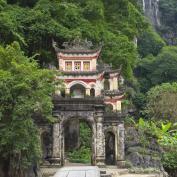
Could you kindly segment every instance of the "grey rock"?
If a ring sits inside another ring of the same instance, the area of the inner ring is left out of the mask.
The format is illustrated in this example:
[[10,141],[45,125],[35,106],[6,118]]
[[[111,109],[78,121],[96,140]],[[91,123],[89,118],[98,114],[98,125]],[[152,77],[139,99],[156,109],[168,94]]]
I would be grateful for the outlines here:
[[[148,136],[147,137],[146,141],[148,141],[145,144],[141,142],[141,136],[142,136],[135,128],[131,127],[130,128],[126,128],[125,135],[125,150],[126,160],[128,160],[134,167],[147,168],[155,168],[160,170],[163,168],[161,162],[161,150],[158,145],[158,144],[155,139]],[[146,136],[145,134],[144,136]]]

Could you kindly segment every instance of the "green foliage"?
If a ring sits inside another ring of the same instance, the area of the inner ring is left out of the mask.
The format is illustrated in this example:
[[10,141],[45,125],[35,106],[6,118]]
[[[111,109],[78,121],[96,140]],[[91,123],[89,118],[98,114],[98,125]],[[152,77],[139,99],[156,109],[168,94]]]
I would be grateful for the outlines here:
[[3,9],[6,5],[6,1],[4,0],[0,0],[0,11],[3,10]]
[[75,150],[71,152],[69,152],[68,156],[70,160],[70,162],[79,163],[90,163],[91,161],[91,155],[92,153],[90,148],[87,148],[82,146],[78,149],[80,150]]
[[105,10],[105,17],[107,21],[111,31],[120,32],[132,39],[140,32],[147,28],[147,24],[143,17],[134,4],[128,0],[120,0],[116,1],[114,0],[108,1],[104,0]]
[[133,104],[135,105],[138,110],[142,110],[144,107],[146,103],[146,98],[145,94],[141,93],[136,93],[136,94],[133,98]]
[[156,86],[150,90],[147,94],[147,104],[145,108],[144,113],[147,114],[148,117],[151,117],[155,119],[169,120],[173,121],[173,122],[177,120],[176,118],[177,116],[176,107],[177,107],[176,103],[177,95],[177,83],[171,83],[173,84],[167,83],[165,83],[159,86]]
[[166,46],[168,47],[164,47],[158,55],[157,57],[149,56],[148,56],[139,62],[136,69],[135,73],[138,78],[139,82],[140,83],[141,91],[145,92],[151,88],[151,87],[165,82],[169,82],[171,83],[177,81],[176,73],[177,71],[177,47],[171,46]]
[[12,4],[17,4],[24,7],[31,7],[35,5],[35,3],[39,0],[7,0],[7,3]]
[[52,48],[52,40],[53,38],[58,42],[60,47],[64,41],[69,41],[76,37],[85,38],[94,42],[95,46],[100,42],[104,42],[103,53],[103,60],[109,63],[113,63],[115,68],[122,64],[124,76],[129,79],[133,77],[132,71],[135,66],[137,58],[137,52],[133,42],[134,37],[138,35],[143,31],[144,31],[147,25],[144,18],[138,10],[136,4],[127,0],[111,1],[111,3],[106,1],[100,0],[96,1],[92,0],[85,1],[79,0],[71,0],[59,1],[55,0],[51,1],[47,0],[35,0],[31,1],[13,0],[9,0],[7,5],[3,3],[3,11],[0,10],[0,43],[8,44],[15,40],[18,41],[27,55],[31,56],[37,53],[40,54],[36,58],[42,66],[48,63],[54,63],[54,52]]
[[122,71],[125,77],[130,79],[131,78],[133,73],[132,68],[134,68],[136,64],[137,54],[136,48],[135,47],[133,43],[129,41],[127,37],[123,35],[119,35],[118,37],[109,33],[108,32],[108,37],[105,39],[106,43],[102,56],[103,60],[109,63],[112,63],[115,68],[121,67],[119,66],[122,65]]
[[162,48],[165,46],[165,42],[163,40],[152,28],[153,27],[149,27],[146,31],[139,36],[138,43],[138,49],[139,53],[141,56],[143,58],[150,54],[155,55],[153,56],[157,56]]
[[40,151],[40,147],[39,132],[34,122],[34,118],[39,115],[47,120],[53,121],[52,114],[52,110],[53,106],[51,97],[54,92],[55,84],[54,75],[53,71],[39,69],[37,64],[33,58],[29,58],[24,55],[20,48],[18,43],[15,42],[11,45],[9,45],[5,48],[1,46],[0,47],[0,112],[0,158],[10,159],[10,165],[9,170],[12,176],[20,176],[20,173],[26,168],[33,163],[37,163],[39,161],[41,152]]
[[162,162],[165,168],[167,168],[173,170],[177,168],[177,164],[176,160],[177,154],[177,130],[172,128],[176,125],[174,123],[174,125],[170,122],[166,123],[166,124],[158,122],[146,121],[144,121],[141,117],[136,125],[139,130],[143,134],[145,134],[152,137],[156,137],[160,146],[163,150],[162,158]]
[[80,143],[80,147],[77,149],[69,152],[68,155],[69,159],[71,162],[80,163],[90,163],[91,161],[91,156],[92,152],[91,145],[92,139],[91,141],[92,135],[92,133],[90,128],[87,124],[86,122],[80,122],[80,138],[79,136]]
[[93,1],[87,1],[83,11],[83,14],[85,18],[91,21],[95,21],[96,22],[98,20],[103,20],[104,16],[104,6],[101,0],[96,0],[98,1],[91,0]]
[[90,148],[91,147],[92,131],[86,122],[80,122],[80,146],[83,147]]

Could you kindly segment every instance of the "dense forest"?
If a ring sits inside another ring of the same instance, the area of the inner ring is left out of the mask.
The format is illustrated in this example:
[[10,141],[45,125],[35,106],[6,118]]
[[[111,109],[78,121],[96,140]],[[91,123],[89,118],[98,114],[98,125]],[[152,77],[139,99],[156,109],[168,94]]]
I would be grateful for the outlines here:
[[177,4],[176,0],[160,0],[159,5],[160,17],[161,25],[155,28],[144,14],[141,3],[137,0],[38,0],[0,0],[0,163],[7,162],[7,168],[11,169],[10,177],[23,176],[24,169],[33,163],[37,163],[40,158],[40,152],[38,132],[33,120],[34,115],[40,113],[50,122],[54,121],[51,116],[52,108],[52,101],[51,96],[54,92],[55,87],[54,78],[55,72],[47,69],[51,65],[56,65],[55,53],[52,47],[52,40],[56,40],[61,49],[63,42],[72,40],[77,37],[90,40],[96,47],[101,41],[104,45],[102,51],[101,59],[105,62],[113,65],[114,69],[122,66],[122,73],[125,79],[126,95],[127,101],[124,102],[126,106],[135,110],[133,117],[126,118],[138,121],[141,116],[142,118],[139,125],[147,128],[143,130],[151,133],[158,139],[159,145],[165,150],[162,159],[165,169],[175,174],[177,169],[177,133],[176,129],[177,115],[177,104],[176,100],[177,96],[177,45]]

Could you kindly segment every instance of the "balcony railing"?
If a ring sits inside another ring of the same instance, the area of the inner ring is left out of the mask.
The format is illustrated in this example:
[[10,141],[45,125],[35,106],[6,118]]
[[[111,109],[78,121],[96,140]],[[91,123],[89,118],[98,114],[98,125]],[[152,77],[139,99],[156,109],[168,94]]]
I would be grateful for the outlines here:
[[87,96],[83,98],[79,98],[65,97],[66,98],[58,96],[54,96],[53,98],[53,102],[55,103],[64,104],[104,104],[104,100],[103,97],[91,97]]
[[102,95],[107,96],[119,96],[124,94],[125,92],[125,90],[102,90]]
[[53,98],[54,108],[54,112],[63,111],[93,111],[97,108],[101,108],[104,112],[104,102],[103,98],[95,98],[91,97],[79,98],[64,98],[56,96]]

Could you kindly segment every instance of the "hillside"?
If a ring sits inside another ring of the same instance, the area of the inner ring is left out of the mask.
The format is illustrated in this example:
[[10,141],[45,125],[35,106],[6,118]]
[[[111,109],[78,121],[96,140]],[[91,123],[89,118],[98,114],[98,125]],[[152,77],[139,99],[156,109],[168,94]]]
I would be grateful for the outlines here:
[[[177,103],[176,105],[177,94],[177,0],[81,0],[0,0],[0,128],[0,164],[8,161],[7,166],[15,171],[12,177],[18,176],[15,173],[23,175],[23,171],[19,171],[31,165],[39,162],[41,150],[38,134],[38,130],[33,120],[33,116],[39,113],[53,124],[52,113],[53,106],[51,96],[56,88],[53,84],[58,84],[57,88],[62,89],[63,83],[55,83],[55,72],[46,69],[52,66],[58,67],[55,54],[52,44],[52,40],[56,41],[60,48],[64,48],[63,43],[78,38],[92,41],[95,47],[103,45],[100,59],[109,64],[115,69],[122,67],[121,71],[125,81],[123,88],[126,91],[122,105],[124,111],[129,115],[125,119],[125,127],[132,127],[139,133],[142,140],[139,144],[144,147],[140,148],[143,157],[144,153],[144,149],[148,147],[151,153],[147,140],[155,140],[158,146],[163,150],[161,154],[160,161],[172,177],[176,177],[177,165],[177,110]],[[20,167],[16,166],[16,155],[22,157],[18,159]],[[13,160],[11,165],[10,160],[11,156]]]

